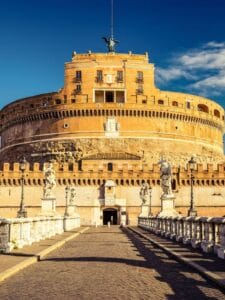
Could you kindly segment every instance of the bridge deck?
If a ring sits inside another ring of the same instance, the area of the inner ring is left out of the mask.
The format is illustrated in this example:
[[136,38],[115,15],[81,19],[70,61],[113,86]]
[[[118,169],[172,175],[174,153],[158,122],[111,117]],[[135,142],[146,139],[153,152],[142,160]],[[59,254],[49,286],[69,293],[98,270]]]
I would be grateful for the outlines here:
[[174,257],[180,261],[184,262],[198,270],[202,274],[211,280],[215,281],[217,284],[221,285],[225,291],[225,260],[218,258],[216,254],[210,253],[205,253],[198,248],[195,249],[188,244],[186,245],[174,241],[168,238],[162,237],[143,229],[134,227],[130,229],[140,234],[148,240],[159,246]]
[[30,266],[4,281],[0,285],[0,290],[1,300],[6,299],[126,299],[221,299],[225,299],[225,295],[220,290],[198,274],[193,271],[190,267],[178,262],[172,258],[163,251],[141,237],[125,228],[121,229],[116,226],[110,228],[104,227],[92,228],[80,235],[75,239],[69,241],[59,249],[53,252],[38,263]]

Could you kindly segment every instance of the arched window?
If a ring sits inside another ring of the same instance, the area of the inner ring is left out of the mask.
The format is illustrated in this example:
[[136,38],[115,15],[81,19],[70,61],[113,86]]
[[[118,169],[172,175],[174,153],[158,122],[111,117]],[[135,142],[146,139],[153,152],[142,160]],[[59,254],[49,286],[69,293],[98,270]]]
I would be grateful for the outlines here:
[[209,111],[208,107],[204,104],[198,104],[198,111],[205,112],[205,113],[209,113]]
[[160,99],[159,101],[158,99],[158,103],[159,105],[163,105],[164,103],[164,101]]
[[55,104],[61,104],[62,100],[61,102],[61,99],[56,99],[55,102]]
[[220,118],[220,113],[216,108],[214,111],[214,116],[216,116],[216,117]]

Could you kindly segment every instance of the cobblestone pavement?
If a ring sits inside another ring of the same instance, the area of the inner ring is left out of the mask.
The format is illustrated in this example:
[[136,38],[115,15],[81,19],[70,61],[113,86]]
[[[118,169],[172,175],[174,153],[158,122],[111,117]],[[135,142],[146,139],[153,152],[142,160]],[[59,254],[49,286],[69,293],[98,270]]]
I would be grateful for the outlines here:
[[27,268],[0,284],[0,300],[11,299],[23,300],[30,299],[74,299],[78,300],[83,299],[105,299],[130,299],[180,299],[225,299],[225,295],[220,291],[191,269],[177,262],[171,258],[161,250],[156,248],[145,240],[132,233],[127,229],[121,229],[115,226],[110,228],[105,227],[93,228],[80,235],[79,237],[67,243],[61,248],[52,253],[42,261]]

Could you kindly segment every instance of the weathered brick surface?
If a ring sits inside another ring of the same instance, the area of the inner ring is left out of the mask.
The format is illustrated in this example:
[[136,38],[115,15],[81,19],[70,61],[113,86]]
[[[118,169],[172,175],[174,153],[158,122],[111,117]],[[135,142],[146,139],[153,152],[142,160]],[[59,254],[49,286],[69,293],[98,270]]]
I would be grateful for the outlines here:
[[0,286],[1,300],[10,299],[102,299],[221,299],[225,299],[225,295],[192,270],[168,257],[165,253],[124,229],[122,232],[118,227],[105,228],[105,227],[91,229],[70,242],[60,249],[54,252],[43,261],[24,270],[4,282]]

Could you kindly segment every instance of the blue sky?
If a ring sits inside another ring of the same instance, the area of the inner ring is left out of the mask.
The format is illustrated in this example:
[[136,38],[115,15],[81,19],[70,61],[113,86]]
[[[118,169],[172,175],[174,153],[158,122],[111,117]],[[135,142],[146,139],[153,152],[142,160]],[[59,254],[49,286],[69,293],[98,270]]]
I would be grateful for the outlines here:
[[[149,52],[150,61],[154,63],[156,68],[156,83],[159,88],[202,95],[217,101],[225,107],[225,0],[114,0],[114,10],[115,36],[120,42],[117,48],[117,52],[126,52],[130,50],[136,53]],[[106,48],[101,38],[110,34],[110,0],[8,0],[0,0],[0,107],[16,99],[28,96],[47,92],[56,91],[63,86],[64,62],[70,61],[72,50],[81,53],[90,50],[94,52],[105,52]]]

